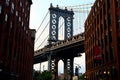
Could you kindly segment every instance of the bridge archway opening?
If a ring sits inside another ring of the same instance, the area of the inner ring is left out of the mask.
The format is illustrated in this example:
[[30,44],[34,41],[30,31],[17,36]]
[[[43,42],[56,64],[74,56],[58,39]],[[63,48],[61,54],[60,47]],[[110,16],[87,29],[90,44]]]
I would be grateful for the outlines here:
[[64,62],[61,60],[59,60],[58,63],[58,76],[62,74],[64,74]]
[[65,39],[65,35],[64,37],[65,33],[65,21],[63,17],[61,16],[59,17],[58,30],[58,40],[64,40]]

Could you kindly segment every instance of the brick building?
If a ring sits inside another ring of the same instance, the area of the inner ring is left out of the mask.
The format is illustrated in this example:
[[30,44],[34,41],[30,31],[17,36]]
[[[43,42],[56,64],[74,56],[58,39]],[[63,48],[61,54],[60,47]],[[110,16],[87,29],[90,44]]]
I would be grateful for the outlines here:
[[86,63],[86,80],[120,80],[120,62],[119,58],[120,54],[120,0],[96,0],[93,6],[92,7],[88,17],[85,22],[85,45]]
[[32,3],[32,1],[30,0],[0,0],[0,80],[32,80],[33,64],[34,46],[35,31],[33,28],[32,31],[29,27],[29,21],[30,11],[30,7]]

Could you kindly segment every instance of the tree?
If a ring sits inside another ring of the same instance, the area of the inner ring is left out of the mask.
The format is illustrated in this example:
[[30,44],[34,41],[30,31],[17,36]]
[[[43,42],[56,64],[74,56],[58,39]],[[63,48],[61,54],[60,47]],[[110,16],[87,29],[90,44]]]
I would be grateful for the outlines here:
[[33,80],[40,80],[41,78],[41,73],[38,71],[34,71],[33,78]]
[[50,71],[45,71],[41,73],[38,71],[34,71],[33,78],[33,80],[52,80],[52,75]]
[[45,71],[43,72],[42,72],[41,76],[41,80],[52,80],[52,75],[50,71]]
[[85,80],[85,74],[84,74],[80,76],[79,75],[79,80]]

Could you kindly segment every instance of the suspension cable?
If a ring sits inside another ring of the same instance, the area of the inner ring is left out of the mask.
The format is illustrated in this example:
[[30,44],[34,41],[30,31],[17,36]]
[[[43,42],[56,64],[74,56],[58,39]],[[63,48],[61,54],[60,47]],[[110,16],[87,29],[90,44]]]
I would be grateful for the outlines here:
[[93,3],[88,3],[90,4],[83,4],[79,5],[67,6],[62,6],[62,8],[65,7],[69,8],[68,7],[70,8],[71,6],[73,8],[74,7],[78,7],[83,6],[81,7],[86,6],[93,5]]
[[48,39],[49,35],[48,35],[42,42],[37,48],[37,50],[41,47],[44,42]]
[[36,43],[43,33],[48,25],[50,21],[49,21],[45,27],[44,28],[40,35],[38,37],[35,41],[35,43]]
[[48,11],[45,16],[40,25],[36,31],[36,34],[45,20],[49,12],[50,11]]
[[[85,7],[91,5],[94,3],[92,3],[88,4],[79,5],[71,6],[65,6],[69,8],[67,9],[72,8],[73,8],[73,11],[78,12],[87,12],[88,10],[88,8],[91,8],[89,7]],[[35,41],[35,44],[37,42],[45,30],[49,23],[49,21],[43,30]],[[36,32],[37,33],[40,28],[45,20],[49,12],[50,11],[48,11],[45,16],[43,20],[42,21],[42,22],[38,28]],[[48,34],[47,36],[37,48],[38,50],[40,48],[49,36]],[[62,24],[59,26],[58,31],[60,30],[64,23],[63,21]],[[82,8],[77,8],[81,6],[85,6]],[[77,10],[80,9],[86,9],[87,8],[87,10]]]

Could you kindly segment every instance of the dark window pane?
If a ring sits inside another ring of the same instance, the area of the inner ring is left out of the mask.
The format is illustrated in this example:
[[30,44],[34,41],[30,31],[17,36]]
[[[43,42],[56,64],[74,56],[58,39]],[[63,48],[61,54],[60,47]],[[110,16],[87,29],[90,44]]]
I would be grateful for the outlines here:
[[113,56],[114,52],[113,54],[113,49],[114,48],[110,47],[110,60],[113,61],[114,59],[114,54]]
[[112,37],[113,39],[112,32],[112,31],[109,31],[109,42],[112,43]]
[[120,30],[120,15],[118,15],[116,19],[117,19],[117,25],[116,25],[118,30],[119,28]]

